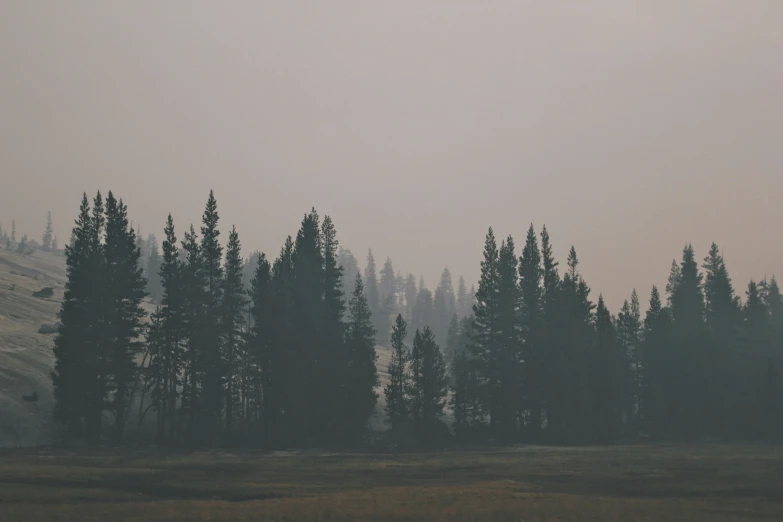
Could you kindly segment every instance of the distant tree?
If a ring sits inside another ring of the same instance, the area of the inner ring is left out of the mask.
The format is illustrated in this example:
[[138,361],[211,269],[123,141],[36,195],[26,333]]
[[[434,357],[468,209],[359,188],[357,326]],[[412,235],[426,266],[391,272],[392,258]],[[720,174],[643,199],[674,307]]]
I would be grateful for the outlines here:
[[51,250],[56,252],[57,250],[58,252],[58,239],[56,235],[55,235],[52,241],[51,246]]
[[385,342],[387,337],[389,328],[388,313],[385,309],[385,304],[382,299],[378,284],[375,261],[372,250],[369,249],[367,259],[367,264],[364,271],[364,285],[367,299],[373,319],[373,325],[379,337],[377,342]]
[[432,325],[435,319],[432,293],[427,288],[423,288],[418,291],[418,293],[412,313],[411,326],[417,330],[421,330]]
[[446,337],[446,341],[444,357],[447,365],[450,381],[450,385],[454,387],[456,375],[456,366],[455,364],[457,353],[460,349],[461,336],[460,321],[457,313],[454,313],[451,319]]
[[407,324],[399,313],[392,327],[390,343],[392,350],[392,355],[388,370],[390,380],[384,388],[386,403],[385,409],[393,432],[398,433],[402,427],[407,424],[409,411],[406,401],[406,392],[409,387],[409,376],[407,367],[410,356],[408,348],[405,344],[405,339],[407,335]]
[[19,253],[24,255],[27,254],[28,243],[28,239],[27,234],[23,235],[19,243],[18,243],[16,251]]
[[53,232],[52,220],[51,211],[48,211],[46,225],[42,238],[42,247],[44,251],[48,251],[52,250]]
[[145,272],[145,276],[148,281],[147,289],[146,290],[149,295],[156,303],[160,303],[163,293],[163,289],[159,274],[161,267],[161,259],[157,239],[153,234],[149,234],[148,241],[149,253],[146,261]]
[[242,415],[242,397],[241,393],[244,387],[243,376],[243,369],[246,359],[243,335],[246,326],[245,322],[246,308],[248,302],[242,280],[242,272],[243,264],[241,254],[241,245],[236,227],[232,227],[226,249],[222,295],[222,312],[220,320],[221,331],[222,361],[222,366],[225,370],[225,425],[227,441],[231,442],[235,436],[235,416]]
[[412,324],[413,318],[413,310],[415,306],[418,294],[418,290],[416,284],[416,280],[414,275],[409,273],[406,279],[404,292],[406,309],[406,317],[408,322]]
[[11,243],[14,244],[16,243],[16,225],[15,220],[12,220],[11,236],[10,237]]
[[[383,267],[380,273],[380,280],[379,291],[381,302],[385,304],[393,306],[396,302],[396,279],[391,258],[387,257]],[[393,310],[389,310],[390,314]]]
[[338,247],[337,261],[338,267],[342,267],[342,283],[341,285],[343,289],[352,289],[355,283],[356,277],[360,272],[358,262],[351,250],[342,247]]
[[242,280],[243,288],[250,292],[252,285],[252,280],[255,275],[258,263],[262,255],[261,251],[254,251],[243,261],[242,270]]
[[448,390],[448,380],[445,363],[431,330],[426,326],[423,331],[416,331],[410,358],[411,378],[409,393],[409,401],[414,429],[421,441],[428,442],[432,440],[441,424],[440,418],[443,414]]
[[374,410],[377,399],[375,388],[379,382],[375,362],[377,358],[375,350],[375,330],[372,324],[372,318],[361,276],[357,275],[355,286],[349,305],[350,313],[350,321],[347,326],[346,343],[348,362],[348,376],[346,383],[345,421],[347,428],[347,440],[356,443],[364,433],[368,421]]
[[464,277],[460,276],[459,278],[456,299],[456,312],[460,318],[461,317],[469,316],[472,312],[471,307],[472,307],[471,296],[469,296]]
[[433,298],[433,306],[434,312],[433,323],[431,327],[436,340],[440,342],[445,342],[450,320],[452,316],[456,311],[456,300],[450,271],[446,267],[442,273],[440,281]]

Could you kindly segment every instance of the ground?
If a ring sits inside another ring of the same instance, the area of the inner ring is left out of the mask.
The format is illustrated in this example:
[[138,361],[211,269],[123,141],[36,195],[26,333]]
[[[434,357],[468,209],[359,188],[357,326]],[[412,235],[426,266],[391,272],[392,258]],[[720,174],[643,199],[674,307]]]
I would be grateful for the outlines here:
[[594,448],[545,448],[527,447],[480,451],[453,451],[425,454],[391,455],[258,453],[254,452],[177,454],[142,453],[74,455],[6,451],[0,454],[0,521],[217,521],[298,520],[545,521],[595,520],[600,521],[770,521],[783,519],[783,448],[760,446],[703,446],[637,446]]

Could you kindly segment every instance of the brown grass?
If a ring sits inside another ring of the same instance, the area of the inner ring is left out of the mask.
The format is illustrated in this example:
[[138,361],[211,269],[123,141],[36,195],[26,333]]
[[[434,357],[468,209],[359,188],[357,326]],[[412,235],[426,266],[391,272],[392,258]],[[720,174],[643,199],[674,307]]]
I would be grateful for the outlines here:
[[633,446],[608,448],[519,448],[488,452],[451,452],[411,455],[301,455],[277,457],[251,452],[234,454],[214,453],[178,455],[148,454],[59,455],[16,452],[0,454],[0,521],[161,521],[342,520],[569,521],[573,520],[622,521],[702,520],[706,521],[783,520],[783,449],[761,446]]

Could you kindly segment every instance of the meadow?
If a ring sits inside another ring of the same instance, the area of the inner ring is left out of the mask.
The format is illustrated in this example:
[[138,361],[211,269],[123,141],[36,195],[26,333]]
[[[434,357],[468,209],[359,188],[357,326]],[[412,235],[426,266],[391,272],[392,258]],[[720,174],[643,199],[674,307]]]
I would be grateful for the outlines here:
[[241,452],[167,453],[155,451],[102,451],[75,453],[56,451],[7,450],[0,453],[0,519],[4,521],[272,521],[327,520],[516,521],[651,521],[674,520],[713,521],[770,521],[783,519],[783,447],[726,445],[636,446],[566,448],[516,447],[491,450],[458,450],[411,454],[336,454],[309,452]]

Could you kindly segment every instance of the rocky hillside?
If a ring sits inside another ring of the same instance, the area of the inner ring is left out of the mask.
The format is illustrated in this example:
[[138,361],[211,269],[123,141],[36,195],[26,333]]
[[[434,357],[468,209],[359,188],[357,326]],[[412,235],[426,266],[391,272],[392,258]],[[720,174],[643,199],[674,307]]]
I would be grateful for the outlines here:
[[[64,254],[39,252],[24,256],[0,249],[0,447],[48,444],[54,440],[55,433],[52,417],[53,400],[50,374],[53,362],[52,350],[54,335],[49,327],[55,325],[66,278]],[[387,367],[391,356],[387,347],[378,346],[378,368],[382,385],[388,381]],[[378,411],[371,425],[377,429],[383,427],[383,392],[379,389]],[[39,298],[34,295],[47,287],[53,289],[50,296],[46,291]],[[148,308],[152,311],[153,305],[148,302]]]

